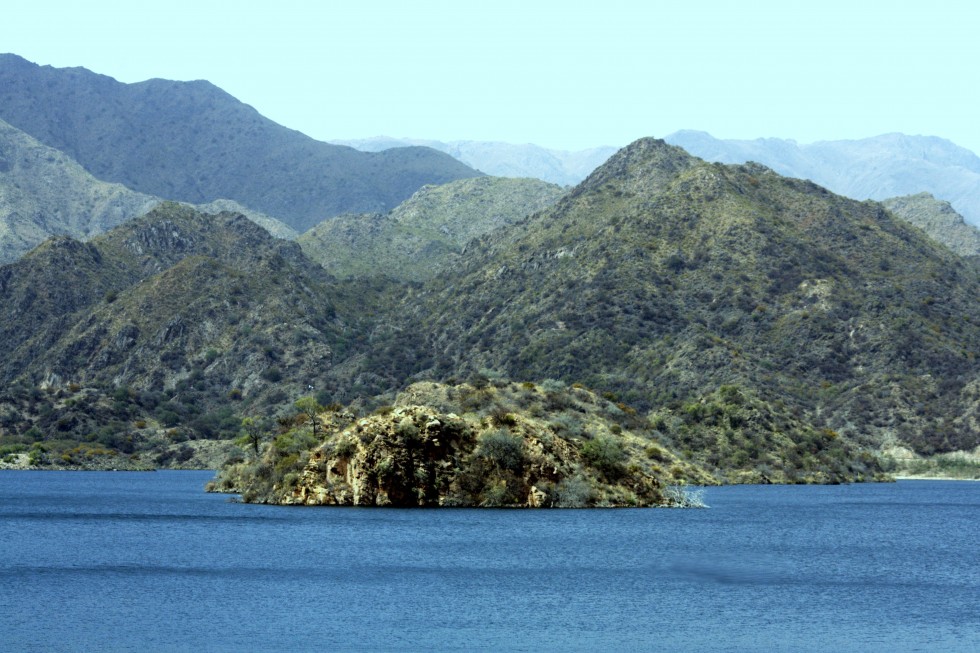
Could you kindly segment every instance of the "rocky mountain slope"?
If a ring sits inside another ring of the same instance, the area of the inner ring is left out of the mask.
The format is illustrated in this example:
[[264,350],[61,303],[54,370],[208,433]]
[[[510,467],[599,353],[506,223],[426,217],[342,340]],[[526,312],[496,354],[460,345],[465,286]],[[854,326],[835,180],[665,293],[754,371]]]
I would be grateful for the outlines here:
[[961,256],[980,258],[980,229],[965,222],[963,217],[953,209],[949,202],[938,200],[929,193],[920,193],[913,195],[886,199],[881,203],[897,216],[920,228],[933,238]]
[[298,242],[308,256],[336,276],[344,278],[355,276],[382,276],[405,281],[420,281],[452,266],[459,258],[467,242],[496,228],[513,223],[554,203],[564,192],[561,187],[534,179],[511,179],[491,177],[461,180],[438,186],[427,186],[387,214],[345,215],[324,222],[302,235]]
[[201,204],[218,199],[232,199],[253,210],[274,216],[301,233],[328,217],[347,212],[383,212],[392,209],[425,184],[437,184],[480,174],[449,156],[429,148],[409,147],[374,154],[320,142],[274,123],[206,81],[180,82],[155,79],[135,84],[124,84],[81,68],[58,69],[38,66],[12,54],[0,55],[0,118],[49,146],[65,152],[100,180],[120,183],[132,189],[163,198]]
[[[709,442],[700,439],[717,418],[728,442],[752,440],[745,431],[756,420],[770,430],[788,415],[810,426],[787,431],[801,465],[839,437],[868,447],[899,440],[922,452],[974,448],[980,441],[980,307],[978,270],[874,203],[839,197],[810,182],[784,178],[759,165],[726,166],[706,163],[662,142],[646,138],[624,149],[550,209],[472,244],[457,269],[406,295],[391,315],[400,315],[362,358],[363,370],[385,370],[393,387],[407,378],[444,378],[489,368],[514,379],[556,378],[615,393],[625,402],[661,416],[664,433],[696,455],[710,456]],[[712,396],[731,385],[746,402],[758,405],[753,418],[729,420]],[[749,473],[762,464],[759,447],[734,466]],[[822,445],[805,433],[826,433]],[[717,464],[731,469],[735,461],[718,459]]]
[[980,158],[975,154],[946,140],[935,137],[889,134],[858,140],[826,141],[803,145],[794,141],[771,138],[751,140],[721,140],[699,131],[680,131],[666,137],[667,142],[682,147],[692,154],[706,160],[727,163],[743,163],[750,161],[761,163],[784,175],[811,180],[839,194],[858,199],[883,199],[926,192],[950,203],[970,223],[980,226]]
[[121,185],[98,181],[68,156],[39,142],[0,120],[0,264],[11,262],[52,235],[65,234],[84,239],[105,231],[128,219],[147,211],[159,202],[157,198],[130,190]]
[[244,397],[270,389],[263,376],[291,374],[290,380],[275,379],[275,385],[302,385],[317,376],[311,370],[330,356],[330,341],[337,327],[329,276],[306,258],[295,244],[278,240],[240,214],[205,215],[182,205],[168,203],[85,244],[66,237],[51,239],[15,263],[0,268],[0,305],[3,312],[0,372],[6,380],[96,382],[160,390],[172,386],[192,373],[197,361],[231,385],[220,394],[236,387]]
[[91,442],[126,451],[159,450],[161,436],[167,445],[191,439],[228,437],[238,432],[241,413],[262,406],[272,411],[319,383],[334,359],[345,351],[350,326],[337,314],[332,278],[304,256],[296,244],[276,239],[243,216],[235,214],[204,215],[182,205],[168,203],[85,244],[67,237],[51,239],[16,262],[0,268],[0,375],[7,389],[0,397],[0,434],[13,444],[28,445],[33,440]]
[[578,184],[616,151],[616,147],[598,147],[575,151],[551,149],[532,144],[517,144],[481,141],[456,141],[446,142],[433,140],[383,137],[333,141],[367,152],[379,152],[393,148],[411,146],[425,146],[444,152],[468,165],[489,175],[500,177],[530,177],[565,186]]

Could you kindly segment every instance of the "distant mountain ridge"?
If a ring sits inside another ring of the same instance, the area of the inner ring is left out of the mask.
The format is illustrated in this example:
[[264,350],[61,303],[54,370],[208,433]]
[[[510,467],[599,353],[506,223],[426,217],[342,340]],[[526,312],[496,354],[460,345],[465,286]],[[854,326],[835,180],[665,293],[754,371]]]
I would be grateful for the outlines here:
[[610,145],[575,151],[551,149],[532,144],[518,144],[468,140],[447,142],[432,140],[380,136],[372,138],[348,140],[335,140],[330,142],[350,146],[366,152],[378,152],[393,148],[409,146],[426,146],[446,153],[468,165],[489,175],[500,177],[530,177],[565,186],[578,184],[619,149]]
[[[91,175],[67,154],[42,144],[32,137],[0,120],[0,264],[11,262],[53,236],[70,236],[84,241],[105,232],[125,221],[144,214],[164,201],[160,198],[130,190],[121,184],[100,181]],[[207,213],[231,212],[242,213],[277,237],[294,240],[298,233],[276,219],[245,208],[230,200],[217,200],[198,208]]]
[[[811,180],[835,192],[852,198],[881,200],[926,192],[950,203],[970,223],[980,226],[980,156],[949,141],[936,137],[889,134],[865,139],[825,141],[804,145],[787,139],[722,140],[702,131],[682,130],[664,137],[666,141],[708,161],[727,163],[759,162],[783,175]],[[380,136],[372,138],[331,141],[371,152],[409,145],[425,145],[447,153],[477,169],[495,176],[533,177],[564,185],[575,185],[583,180],[616,151],[616,147],[600,147],[577,151],[554,150],[534,145],[479,141],[444,141]]]
[[132,191],[122,185],[96,180],[66,154],[42,144],[0,119],[0,265],[14,260],[52,235],[67,234],[84,239],[105,231],[152,208],[160,199]]
[[763,138],[752,140],[722,140],[702,131],[684,130],[668,135],[664,139],[705,160],[726,163],[742,163],[753,161],[764,164],[782,175],[812,180],[834,192],[851,198],[880,200],[925,192],[948,202],[970,223],[980,226],[980,156],[943,138],[928,136],[913,136],[895,133],[857,140],[822,141],[810,144],[799,144],[794,141],[774,138]]
[[345,212],[382,212],[393,208],[425,184],[437,184],[481,174],[447,155],[428,148],[415,147],[370,153],[321,142],[275,123],[206,81],[180,82],[156,79],[128,85],[81,68],[59,69],[33,64],[13,54],[0,56],[0,118],[45,144],[67,153],[100,180],[120,183],[134,190],[172,200],[201,204],[218,199],[232,199],[251,209],[272,215],[301,232],[327,218]]

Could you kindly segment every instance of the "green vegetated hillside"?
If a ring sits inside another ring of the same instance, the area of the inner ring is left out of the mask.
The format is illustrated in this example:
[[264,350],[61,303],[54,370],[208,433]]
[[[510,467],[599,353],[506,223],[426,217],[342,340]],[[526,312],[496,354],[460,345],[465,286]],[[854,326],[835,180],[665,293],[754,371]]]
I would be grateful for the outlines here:
[[646,420],[587,390],[552,381],[539,386],[533,383],[490,382],[485,379],[476,385],[413,384],[397,396],[394,403],[360,418],[335,406],[329,410],[304,401],[295,420],[281,420],[272,441],[226,466],[209,489],[243,494],[244,501],[307,505],[541,507],[696,505],[696,498],[676,487],[683,484],[715,484],[713,477],[670,452],[651,435]]
[[554,203],[564,191],[561,187],[534,179],[518,179],[481,177],[425,187],[387,214],[345,215],[324,222],[304,234],[298,241],[306,254],[334,275],[344,278],[358,276],[382,276],[405,281],[422,281],[452,266],[460,257],[467,242],[496,228],[513,223]]
[[[882,470],[876,452],[902,445],[922,454],[975,448],[980,442],[980,313],[978,268],[872,202],[847,200],[806,181],[784,178],[761,166],[709,164],[655,139],[644,139],[623,150],[553,205],[479,237],[444,271],[428,281],[405,283],[377,276],[337,280],[312,262],[296,244],[275,240],[243,218],[227,214],[209,218],[173,204],[86,243],[57,238],[0,271],[0,372],[8,384],[0,404],[0,443],[26,454],[33,441],[72,460],[80,441],[164,460],[195,460],[200,442],[237,435],[242,417],[279,419],[263,431],[262,458],[238,466],[277,479],[252,486],[258,500],[343,502],[326,481],[358,485],[371,479],[341,470],[354,459],[375,469],[382,453],[418,461],[415,450],[399,453],[398,424],[430,417],[464,427],[450,457],[426,448],[444,471],[478,469],[483,432],[510,426],[492,415],[512,414],[525,454],[553,437],[568,442],[569,465],[583,463],[583,447],[598,435],[619,436],[611,425],[577,431],[564,399],[548,400],[549,393],[587,392],[630,416],[620,429],[663,448],[666,456],[728,482],[832,482],[874,478]],[[472,388],[485,391],[488,377],[498,397],[474,409],[429,400],[404,402],[399,417],[366,414],[414,381],[445,381],[461,402]],[[352,421],[317,432],[290,419],[295,401],[313,394],[321,404],[348,403]],[[486,503],[487,487],[448,491],[459,477],[440,473],[434,483],[410,488],[443,502]],[[503,484],[504,505],[529,503],[537,481],[522,470],[516,485]],[[352,438],[359,418],[368,433],[336,457],[329,448]],[[320,447],[324,470],[307,469]],[[374,480],[373,498],[393,495]],[[608,498],[610,492],[593,485],[590,496]]]
[[6,385],[0,400],[0,432],[10,445],[29,445],[33,440],[89,442],[133,454],[190,439],[228,438],[237,434],[241,413],[250,407],[271,411],[316,381],[346,341],[345,326],[335,313],[329,275],[305,258],[297,245],[276,239],[243,216],[234,214],[205,215],[185,206],[169,203],[86,244],[66,237],[51,239],[15,263],[0,268],[0,373]]
[[469,246],[467,258],[453,271],[410,293],[397,306],[391,329],[375,337],[362,369],[393,369],[392,386],[411,376],[450,377],[488,368],[514,379],[556,378],[612,393],[625,403],[650,412],[665,440],[689,452],[693,459],[727,474],[768,476],[770,446],[802,472],[834,467],[851,446],[874,448],[898,440],[923,453],[975,447],[978,443],[980,313],[977,269],[872,202],[858,202],[837,196],[809,182],[784,178],[759,165],[708,164],[662,142],[647,139],[626,147],[552,208]]
[[99,179],[123,184],[129,188],[168,199],[198,204],[226,198],[280,219],[301,233],[326,218],[346,212],[383,212],[391,209],[425,184],[443,183],[480,174],[446,154],[420,146],[370,153],[320,142],[268,120],[252,109],[206,81],[180,82],[156,79],[128,85],[81,68],[40,67],[12,54],[0,55],[0,118],[44,143],[68,154]]
[[881,203],[897,216],[920,228],[933,238],[961,256],[980,258],[980,229],[965,222],[964,218],[948,202],[937,199],[927,192],[918,194],[887,199]]

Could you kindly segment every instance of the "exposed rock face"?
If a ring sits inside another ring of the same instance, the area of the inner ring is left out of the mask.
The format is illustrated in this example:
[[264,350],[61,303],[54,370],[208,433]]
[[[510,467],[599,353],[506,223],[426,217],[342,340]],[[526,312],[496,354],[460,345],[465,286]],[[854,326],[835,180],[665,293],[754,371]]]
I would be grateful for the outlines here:
[[315,449],[298,485],[291,496],[284,497],[283,503],[300,503],[310,505],[372,505],[387,506],[444,505],[452,492],[455,473],[462,465],[465,454],[475,446],[476,434],[464,421],[454,414],[441,414],[428,406],[400,407],[388,415],[364,418],[332,439],[331,443]]

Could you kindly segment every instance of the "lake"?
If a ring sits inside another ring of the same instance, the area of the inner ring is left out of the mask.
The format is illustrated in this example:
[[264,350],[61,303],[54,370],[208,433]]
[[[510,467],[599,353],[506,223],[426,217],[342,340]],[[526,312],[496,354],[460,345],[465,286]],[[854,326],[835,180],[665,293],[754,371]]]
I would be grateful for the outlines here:
[[201,491],[211,472],[50,472],[4,471],[0,473],[0,649],[15,651],[553,650],[796,651],[979,651],[980,641],[980,483],[924,481],[842,486],[744,486],[707,489],[708,510],[630,509],[550,511],[448,509],[420,510],[252,506]]

